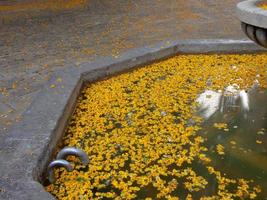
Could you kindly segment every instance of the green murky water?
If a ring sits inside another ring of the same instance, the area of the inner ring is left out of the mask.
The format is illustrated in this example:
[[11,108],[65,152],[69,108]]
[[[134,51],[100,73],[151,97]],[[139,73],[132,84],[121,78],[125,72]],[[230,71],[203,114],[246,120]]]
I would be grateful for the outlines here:
[[[249,105],[250,107],[248,112],[244,112],[240,106],[229,107],[222,112],[218,111],[211,116],[208,120],[204,122],[201,134],[203,137],[207,138],[206,145],[209,149],[208,153],[214,167],[234,178],[238,178],[242,177],[246,179],[253,179],[255,183],[261,186],[262,191],[256,199],[267,199],[267,91],[255,90],[249,93]],[[228,124],[229,131],[220,130],[214,127],[213,124],[218,122],[222,122]],[[221,143],[225,148],[225,155],[219,157],[216,151],[216,145]],[[217,184],[214,182],[210,182],[209,190],[212,190],[212,184]]]

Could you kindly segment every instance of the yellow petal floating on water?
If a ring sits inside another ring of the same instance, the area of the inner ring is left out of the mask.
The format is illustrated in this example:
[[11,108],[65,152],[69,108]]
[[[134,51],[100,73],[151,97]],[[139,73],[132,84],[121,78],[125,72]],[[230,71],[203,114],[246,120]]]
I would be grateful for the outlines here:
[[232,141],[229,142],[233,145],[236,145],[236,142],[232,140]]
[[227,129],[227,124],[225,123],[214,123],[213,127],[214,126],[216,128],[220,129],[224,129],[225,131],[229,131],[229,129]]
[[261,130],[256,133],[259,135],[264,135],[266,133],[262,130]]
[[221,144],[217,144],[219,145],[216,145],[216,149],[218,154],[220,155],[224,155],[225,154],[224,149],[224,148]]
[[257,145],[258,144],[262,144],[262,141],[260,140],[256,140]]

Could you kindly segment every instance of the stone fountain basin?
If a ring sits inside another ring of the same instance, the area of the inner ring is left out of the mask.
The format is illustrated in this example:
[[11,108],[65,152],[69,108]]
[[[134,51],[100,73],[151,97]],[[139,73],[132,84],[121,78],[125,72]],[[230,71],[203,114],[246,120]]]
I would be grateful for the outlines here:
[[[41,200],[54,199],[53,196],[45,191],[42,185],[46,178],[46,170],[49,163],[55,158],[54,154],[57,146],[63,136],[65,128],[72,113],[75,107],[77,98],[82,88],[85,83],[92,82],[140,66],[178,54],[196,54],[201,53],[205,54],[212,53],[250,53],[261,52],[265,50],[247,40],[181,40],[179,41],[172,41],[164,42],[146,47],[129,50],[121,54],[119,58],[106,57],[100,58],[92,62],[87,62],[75,67],[71,64],[58,71],[54,72],[49,82],[45,85],[29,108],[23,115],[21,121],[14,125],[10,131],[4,135],[0,135],[0,199],[37,199]],[[58,77],[62,79],[62,82],[57,82]]]
[[246,1],[245,1],[238,3],[236,9],[237,15],[240,20],[241,21],[247,24],[253,25],[259,27],[266,29],[267,29],[267,10],[265,10],[257,6],[264,1],[260,0],[248,0]]
[[238,18],[240,19],[243,32],[252,40],[259,45],[264,47],[267,48],[267,10],[263,9],[257,6],[261,3],[265,1],[262,0],[249,0],[238,3],[237,6],[236,10]]

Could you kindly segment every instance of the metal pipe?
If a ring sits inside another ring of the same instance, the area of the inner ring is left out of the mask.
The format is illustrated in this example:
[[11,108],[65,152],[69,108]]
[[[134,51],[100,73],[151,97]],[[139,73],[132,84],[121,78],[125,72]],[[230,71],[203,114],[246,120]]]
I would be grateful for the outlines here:
[[87,165],[89,162],[89,158],[87,154],[83,151],[77,148],[73,147],[66,147],[59,151],[59,153],[57,155],[56,159],[64,159],[69,155],[73,155],[79,157],[82,163],[82,164]]
[[64,167],[68,172],[73,171],[73,168],[68,161],[60,159],[56,160],[55,160],[50,163],[47,169],[48,179],[51,183],[54,183],[55,182],[54,169],[56,167]]

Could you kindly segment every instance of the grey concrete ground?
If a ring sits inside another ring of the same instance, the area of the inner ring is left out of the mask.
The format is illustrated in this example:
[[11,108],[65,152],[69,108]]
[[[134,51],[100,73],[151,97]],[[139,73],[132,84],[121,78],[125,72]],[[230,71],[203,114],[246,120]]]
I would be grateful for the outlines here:
[[237,1],[206,1],[154,0],[131,1],[117,0],[90,0],[87,5],[80,9],[68,11],[35,10],[25,17],[24,11],[2,11],[1,16],[2,25],[0,31],[0,77],[1,83],[0,96],[1,127],[0,138],[0,199],[52,199],[36,181],[41,179],[42,173],[51,157],[56,144],[62,135],[66,123],[83,81],[93,81],[99,78],[146,63],[146,62],[179,53],[240,52],[246,52],[262,50],[248,40],[241,40],[245,37],[241,31],[239,23],[232,12]]
[[246,37],[240,30],[240,25],[233,12],[237,0],[216,1],[206,0],[197,1],[191,0],[186,1],[178,0],[136,0],[132,1],[116,0],[90,0],[80,8],[69,10],[58,10],[54,11],[48,8],[38,11],[29,9],[24,12],[15,7],[10,11],[1,10],[1,6],[6,5],[7,1],[0,1],[0,102],[0,134],[7,133],[10,126],[22,119],[21,115],[29,106],[42,86],[48,81],[53,71],[62,68],[71,64],[74,68],[85,62],[91,62],[100,57],[112,57],[117,58],[120,54],[128,49],[152,45],[161,42],[166,42],[177,39],[242,39]]

